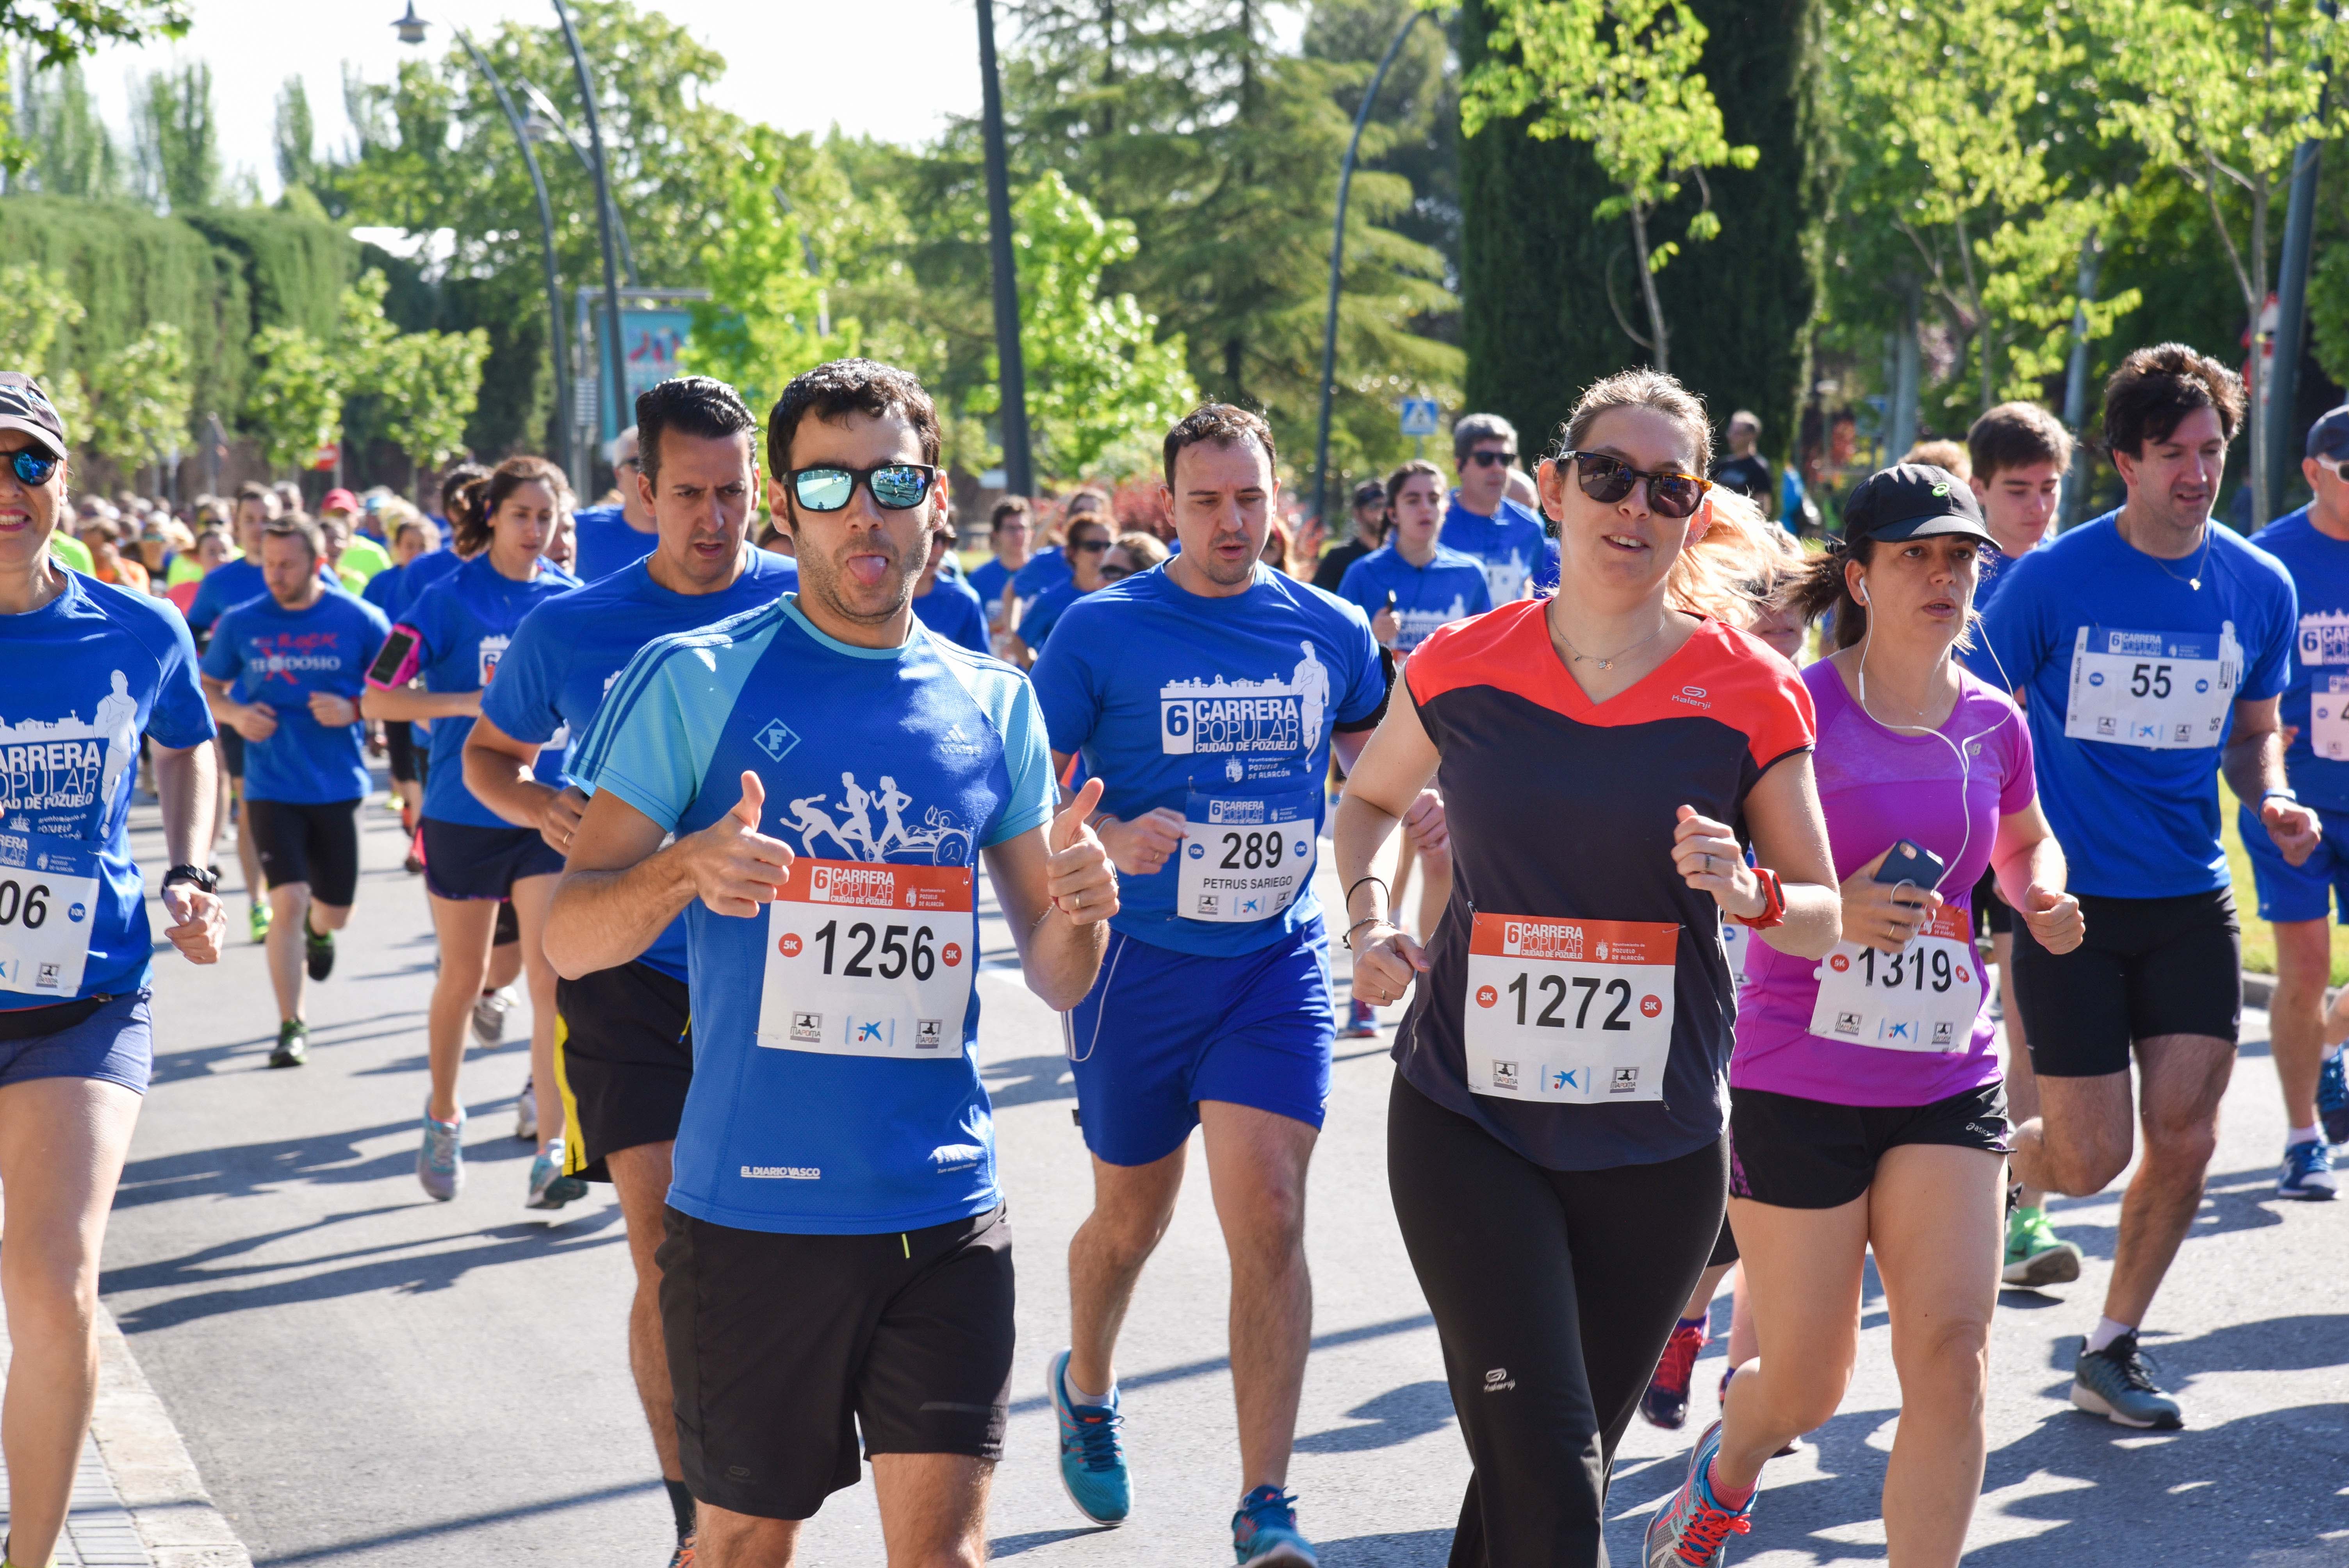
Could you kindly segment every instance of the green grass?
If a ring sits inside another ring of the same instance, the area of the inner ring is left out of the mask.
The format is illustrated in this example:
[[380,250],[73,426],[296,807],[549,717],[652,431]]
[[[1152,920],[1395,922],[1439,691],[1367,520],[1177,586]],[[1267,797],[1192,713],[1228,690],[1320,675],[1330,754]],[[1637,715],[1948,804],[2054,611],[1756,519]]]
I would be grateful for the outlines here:
[[[2236,901],[2243,929],[2243,966],[2246,971],[2271,975],[2275,971],[2275,946],[2271,924],[2257,916],[2257,897],[2250,863],[2239,832],[2239,801],[2222,776],[2220,781],[2222,832]],[[2349,929],[2336,923],[2332,931],[2332,983],[2336,985],[2349,984]]]

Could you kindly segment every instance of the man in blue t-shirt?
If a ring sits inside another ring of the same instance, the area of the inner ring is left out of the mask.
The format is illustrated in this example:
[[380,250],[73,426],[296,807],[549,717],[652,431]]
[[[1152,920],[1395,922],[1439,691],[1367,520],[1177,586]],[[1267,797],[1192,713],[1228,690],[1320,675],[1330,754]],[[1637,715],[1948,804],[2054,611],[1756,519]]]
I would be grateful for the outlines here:
[[1005,496],[995,504],[990,518],[989,559],[969,572],[966,580],[983,603],[991,638],[999,640],[1009,632],[1009,603],[1006,593],[1017,573],[1028,563],[1031,528],[1030,504],[1024,496]]
[[258,554],[267,592],[224,613],[202,657],[203,687],[214,718],[247,742],[246,816],[268,891],[272,920],[265,944],[281,1022],[271,1067],[298,1067],[307,1058],[303,977],[323,982],[332,973],[336,954],[333,934],[348,922],[360,869],[357,809],[370,788],[358,703],[367,670],[388,637],[390,624],[378,608],[347,593],[330,592],[316,574],[322,546],[316,523],[298,515],[274,519],[263,526]]
[[926,564],[916,584],[912,604],[916,614],[932,632],[982,655],[991,651],[987,614],[979,594],[960,577],[943,573],[942,568],[950,559],[956,538],[950,521],[932,536]]
[[580,509],[573,515],[575,541],[572,572],[584,583],[592,583],[645,557],[657,547],[657,525],[653,511],[641,494],[640,415],[639,423],[624,429],[610,445],[609,455],[621,503]]
[[[664,380],[636,400],[644,462],[636,481],[648,492],[658,540],[651,554],[584,588],[546,601],[523,618],[502,658],[462,752],[465,784],[475,798],[515,825],[535,828],[554,851],[567,852],[588,797],[574,784],[554,785],[534,776],[542,748],[586,735],[622,668],[647,643],[773,603],[797,579],[790,560],[749,546],[744,535],[759,484],[755,418],[730,386],[704,377]],[[558,982],[554,1062],[566,1115],[564,1174],[613,1183],[619,1197],[636,1272],[628,1357],[682,1542],[692,1535],[693,1504],[683,1480],[657,1301],[661,1205],[671,1183],[672,1150],[694,1068],[685,922],[676,919],[634,961]]]
[[174,607],[63,568],[48,548],[55,530],[67,521],[68,441],[59,415],[31,375],[0,371],[0,1150],[5,1150],[7,1307],[14,1348],[5,1393],[11,1466],[8,1554],[22,1563],[49,1563],[67,1513],[96,1386],[98,1349],[94,1314],[104,1230],[153,1064],[150,975],[157,949],[127,830],[142,736],[151,742],[164,847],[171,864],[160,881],[166,940],[192,963],[216,962],[225,931],[211,873],[200,866],[216,796],[212,735],[190,633]]
[[2198,1209],[2240,1024],[2240,934],[2220,828],[2217,775],[2222,772],[2288,864],[2304,864],[2321,840],[2317,815],[2287,788],[2277,700],[2287,686],[2297,618],[2292,581],[2280,562],[2209,518],[2245,394],[2233,371],[2180,344],[2132,352],[2106,385],[2102,434],[2127,492],[2124,506],[2012,564],[1984,626],[1997,665],[2025,696],[2042,801],[2068,861],[2089,934],[2076,951],[2055,956],[2017,924],[2013,976],[2039,1082],[2041,1115],[2015,1130],[2014,1172],[2029,1187],[2081,1196],[2098,1192],[2128,1164],[2133,1142],[2132,1059],[2140,1076],[2144,1155],[2126,1195],[2104,1313],[2075,1365],[2075,1404],[2127,1426],[2178,1427],[2179,1406],[2156,1387],[2137,1349],[2137,1328]]
[[770,469],[782,480],[778,519],[795,542],[802,592],[702,630],[657,638],[624,668],[574,758],[574,776],[589,792],[544,944],[555,968],[572,980],[634,962],[685,916],[696,1068],[676,1139],[659,1296],[684,1478],[699,1507],[698,1550],[725,1563],[791,1561],[801,1522],[859,1476],[857,1433],[871,1456],[893,1555],[910,1561],[975,1561],[985,1553],[985,1488],[1003,1442],[1013,1336],[1009,1234],[995,1175],[991,1112],[973,1057],[979,1017],[975,872],[982,854],[1033,990],[1054,1009],[1072,1006],[1094,980],[1118,892],[1107,855],[1083,820],[1101,793],[1094,787],[1057,816],[1048,745],[1029,681],[1010,666],[938,639],[912,615],[911,594],[945,508],[936,408],[913,377],[865,360],[823,365],[790,383],[768,421]]
[[1258,416],[1213,403],[1182,419],[1166,437],[1164,496],[1185,549],[1169,562],[1081,598],[1063,614],[1033,673],[1058,769],[1081,754],[1089,777],[1107,788],[1094,822],[1124,879],[1103,976],[1068,1019],[1083,1137],[1094,1158],[1095,1208],[1071,1244],[1072,1346],[1051,1359],[1046,1387],[1061,1422],[1062,1477],[1072,1501],[1097,1523],[1123,1520],[1132,1501],[1116,1419],[1115,1337],[1139,1273],[1173,1213],[1192,1128],[1202,1127],[1233,1269],[1231,1338],[1245,1486],[1233,1530],[1239,1562],[1310,1560],[1285,1488],[1311,1310],[1301,1226],[1307,1166],[1323,1118],[1335,1029],[1327,935],[1311,881],[1331,749],[1350,767],[1385,708],[1385,664],[1361,610],[1260,563],[1278,492],[1272,434]]
[[2293,867],[2243,808],[2243,841],[2251,860],[2261,916],[2271,922],[2277,953],[2276,987],[2270,1007],[2271,1048],[2287,1112],[2288,1135],[2278,1196],[2330,1200],[2338,1186],[2327,1141],[2349,1141],[2349,1099],[2338,1045],[2349,1029],[2324,1013],[2331,970],[2329,917],[2334,900],[2349,919],[2349,406],[2325,413],[2307,433],[2302,472],[2313,493],[2310,503],[2271,523],[2252,541],[2282,562],[2295,583],[2299,612],[2297,655],[2280,713],[2290,739],[2285,758],[2292,789],[2319,815],[2324,837],[2305,863]]
[[[1495,414],[1470,414],[1455,422],[1453,436],[1458,482],[1443,523],[1445,546],[1479,561],[1485,568],[1491,602],[1496,605],[1525,598],[1552,552],[1546,524],[1537,512],[1507,496],[1510,474],[1519,457],[1517,433],[1511,422]],[[1556,583],[1553,562],[1548,581]]]

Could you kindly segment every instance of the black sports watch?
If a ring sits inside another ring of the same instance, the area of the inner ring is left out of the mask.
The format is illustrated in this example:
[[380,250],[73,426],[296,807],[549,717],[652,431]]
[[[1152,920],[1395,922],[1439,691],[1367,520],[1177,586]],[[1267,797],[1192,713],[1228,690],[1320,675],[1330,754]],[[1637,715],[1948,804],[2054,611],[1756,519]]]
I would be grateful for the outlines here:
[[218,890],[218,877],[216,872],[194,865],[182,863],[173,865],[164,874],[160,885],[165,888],[181,883],[191,884],[206,893],[216,893]]

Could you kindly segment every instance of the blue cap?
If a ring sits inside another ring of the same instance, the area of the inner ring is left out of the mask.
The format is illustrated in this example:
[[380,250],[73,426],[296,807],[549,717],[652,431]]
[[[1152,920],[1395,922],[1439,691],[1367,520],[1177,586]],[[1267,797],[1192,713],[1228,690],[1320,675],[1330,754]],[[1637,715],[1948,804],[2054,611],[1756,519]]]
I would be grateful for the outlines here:
[[2308,430],[2304,454],[2309,458],[2335,460],[2349,459],[2349,404],[2332,409],[2318,418]]

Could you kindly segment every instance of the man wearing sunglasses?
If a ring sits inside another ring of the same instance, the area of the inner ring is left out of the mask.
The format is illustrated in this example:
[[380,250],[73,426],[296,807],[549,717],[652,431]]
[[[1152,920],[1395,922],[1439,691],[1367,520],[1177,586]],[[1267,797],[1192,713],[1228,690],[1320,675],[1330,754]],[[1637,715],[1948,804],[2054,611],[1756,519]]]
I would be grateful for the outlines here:
[[681,913],[686,921],[695,1068],[674,1146],[659,1295],[684,1479],[698,1506],[698,1568],[769,1568],[792,1562],[802,1520],[859,1477],[858,1434],[871,1457],[893,1560],[975,1563],[985,1555],[985,1491],[1006,1428],[1013,1336],[1010,1237],[995,1179],[990,1105],[976,1069],[976,866],[982,852],[1032,990],[1055,1010],[1072,1006],[1092,984],[1117,900],[1116,874],[1085,820],[1101,795],[1094,785],[1058,814],[1049,745],[1025,676],[932,634],[913,615],[912,593],[944,512],[936,408],[914,377],[864,359],[821,366],[790,383],[768,420],[773,511],[795,542],[800,592],[704,629],[655,640],[624,669],[570,765],[588,800],[544,941],[550,961],[570,979],[636,960]]
[[2324,413],[2307,432],[2302,472],[2313,493],[2308,504],[2271,522],[2252,540],[2284,563],[2296,587],[2299,614],[2297,653],[2279,713],[2290,738],[2284,758],[2289,785],[2319,816],[2323,836],[2303,866],[2290,866],[2249,810],[2243,841],[2251,861],[2261,915],[2271,923],[2277,950],[2277,982],[2271,1012],[2272,1054],[2287,1111],[2288,1141],[2276,1190],[2279,1197],[2329,1201],[2338,1186],[2327,1141],[2349,1141],[2349,1091],[2338,1047],[2349,1031],[2349,1001],[2328,1016],[2323,1000],[2331,970],[2329,918],[2336,903],[2349,911],[2349,405]]
[[1081,754],[1089,777],[1106,787],[1096,825],[1125,880],[1102,979],[1067,1020],[1082,1134],[1093,1160],[1095,1206],[1070,1248],[1072,1346],[1051,1358],[1045,1382],[1060,1424],[1061,1479],[1081,1512],[1099,1524],[1123,1522],[1133,1502],[1119,1430],[1114,1342],[1141,1272],[1174,1213],[1192,1130],[1200,1127],[1231,1262],[1230,1344],[1244,1488],[1231,1528],[1239,1563],[1311,1563],[1286,1482],[1312,1314],[1302,1239],[1305,1177],[1323,1117],[1335,1031],[1327,934],[1311,880],[1331,751],[1350,767],[1386,707],[1382,655],[1360,609],[1261,563],[1279,496],[1272,433],[1257,415],[1210,403],[1178,422],[1164,439],[1163,499],[1184,547],[1165,565],[1078,599],[1059,620],[1034,672],[1058,769]]
[[1458,481],[1442,526],[1444,547],[1476,559],[1485,568],[1491,602],[1496,606],[1525,597],[1546,560],[1556,552],[1542,518],[1508,496],[1509,476],[1520,455],[1515,426],[1498,415],[1479,413],[1464,416],[1454,427],[1454,446]]
[[657,523],[653,511],[642,496],[640,480],[646,469],[641,458],[639,425],[631,425],[614,438],[609,449],[615,485],[621,498],[620,504],[581,509],[574,514],[575,536],[574,574],[590,584],[646,557],[657,547]]
[[155,943],[127,830],[141,735],[151,742],[169,869],[160,893],[170,943],[192,963],[214,963],[225,933],[211,875],[194,864],[207,841],[216,792],[212,735],[191,635],[175,608],[58,567],[47,552],[52,532],[67,517],[67,442],[60,417],[31,376],[0,372],[0,1204],[8,1255],[8,1555],[20,1563],[48,1563],[67,1514],[95,1389],[98,1256],[105,1226],[153,1060],[148,990]]

